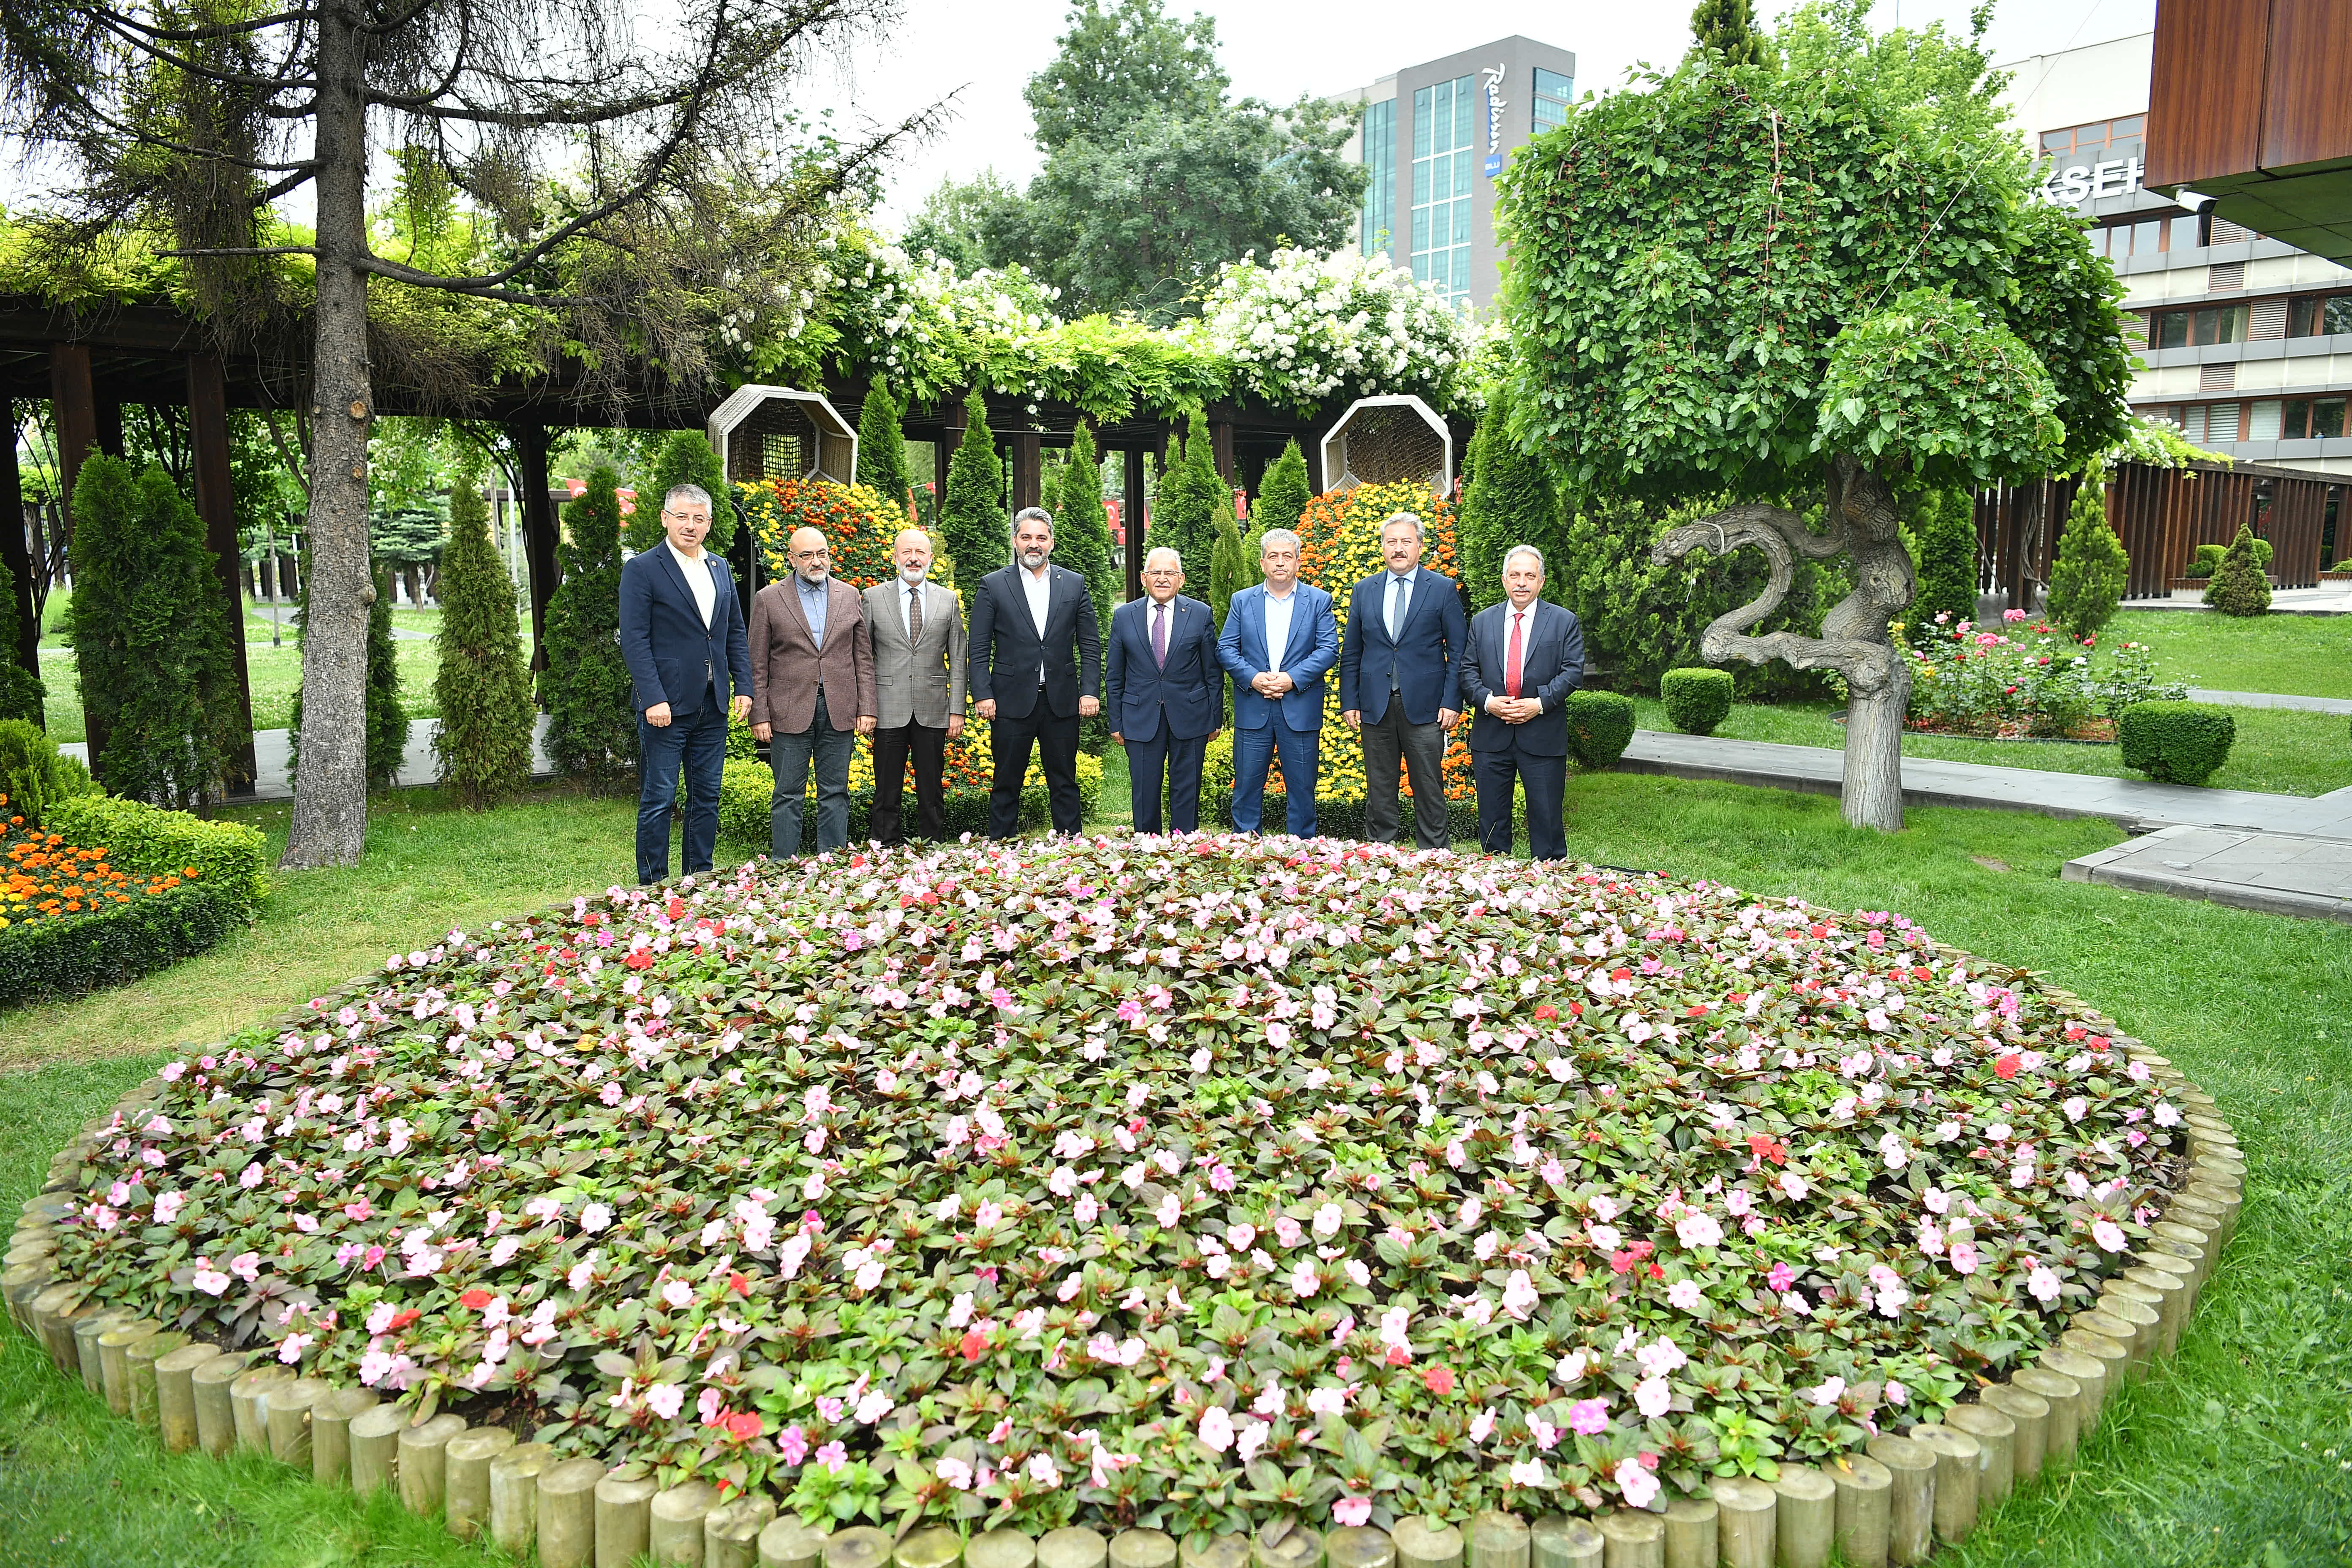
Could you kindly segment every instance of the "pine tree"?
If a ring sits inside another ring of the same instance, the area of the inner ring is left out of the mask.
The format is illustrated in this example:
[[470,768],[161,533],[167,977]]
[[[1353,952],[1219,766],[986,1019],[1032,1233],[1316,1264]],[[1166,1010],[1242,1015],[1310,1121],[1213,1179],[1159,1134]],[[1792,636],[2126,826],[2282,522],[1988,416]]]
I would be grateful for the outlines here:
[[1214,467],[1210,437],[1203,420],[1195,413],[1181,449],[1167,465],[1154,491],[1146,548],[1172,547],[1179,552],[1188,581],[1204,589],[1212,581],[1212,560],[1216,540],[1220,510],[1229,517],[1232,510],[1232,492]]
[[219,796],[226,769],[243,744],[227,609],[196,512],[159,465],[139,474],[119,460],[98,454],[86,461],[73,490],[74,533],[71,552],[76,589],[68,617],[84,710],[97,752],[96,773],[113,793],[178,809],[202,805]]
[[671,432],[655,453],[650,466],[637,485],[634,514],[627,520],[625,542],[631,552],[641,553],[662,542],[665,536],[660,519],[664,497],[672,485],[696,484],[712,498],[712,528],[706,539],[706,548],[724,558],[732,546],[738,527],[732,492],[718,457],[701,431],[689,429]]
[[2048,588],[2048,615],[2077,639],[2094,637],[2117,611],[2127,579],[2128,558],[2105,515],[2103,479],[2095,470],[2085,477],[2074,500]]
[[1247,546],[1229,506],[1222,510],[1216,523],[1209,581],[1205,597],[1213,611],[1214,626],[1222,630],[1234,595],[1257,579],[1255,561],[1247,553]]
[[1463,499],[1458,534],[1464,583],[1472,614],[1504,599],[1502,560],[1507,550],[1521,543],[1534,545],[1543,555],[1551,598],[1564,596],[1564,516],[1557,490],[1542,464],[1521,450],[1509,434],[1510,403],[1507,388],[1494,390],[1471,443],[1471,479]]
[[551,721],[546,746],[558,769],[602,795],[621,791],[637,761],[636,721],[631,679],[617,642],[620,566],[617,474],[602,464],[589,474],[585,493],[564,508],[565,540],[561,548],[562,579],[547,610],[544,701]]
[[869,487],[892,504],[903,507],[910,504],[908,466],[901,420],[904,412],[884,382],[874,381],[859,411],[856,481]]
[[940,529],[961,581],[976,585],[982,576],[1005,565],[1010,558],[1009,519],[1003,507],[1003,474],[980,388],[975,384],[967,398],[965,432],[950,462],[945,498],[941,510]]
[[17,662],[18,610],[13,574],[5,563],[0,563],[0,721],[18,720],[37,725],[44,723],[45,688],[41,680]]
[[1700,0],[1690,16],[1696,47],[1719,55],[1729,65],[1752,65],[1764,63],[1767,57],[1764,40],[1755,27],[1750,0]]
[[[1261,479],[1259,493],[1251,509],[1252,530],[1257,534],[1281,528],[1297,532],[1300,517],[1312,496],[1304,458],[1297,439],[1292,437]],[[1255,557],[1246,563],[1253,572],[1257,568]]]
[[1100,466],[1091,426],[1083,418],[1077,424],[1068,460],[1058,471],[1059,486],[1048,501],[1055,521],[1055,558],[1067,567],[1084,572],[1096,605],[1098,625],[1108,632],[1112,610],[1124,597],[1124,567],[1109,530],[1101,495]]
[[1975,620],[1978,613],[1978,581],[1977,539],[1972,497],[1964,489],[1931,489],[1915,499],[1911,525],[1917,542],[1916,588],[1907,619],[1913,640],[1921,642],[1937,634],[1937,614],[1946,616],[1941,628],[1947,636],[1962,622]]
[[487,809],[518,795],[528,783],[536,712],[520,637],[513,586],[490,535],[478,468],[469,466],[457,474],[449,506],[449,532],[439,572],[442,614],[434,694],[441,720],[436,744],[439,776],[467,809]]
[[2271,606],[2271,590],[2266,574],[2258,561],[2250,528],[2243,524],[2216,569],[2205,596],[2208,603],[2221,614],[2236,616],[2259,616],[2268,613]]
[[380,563],[373,567],[375,596],[371,605],[365,643],[366,765],[368,780],[376,788],[394,786],[405,751],[408,723],[402,701],[392,615],[393,567]]

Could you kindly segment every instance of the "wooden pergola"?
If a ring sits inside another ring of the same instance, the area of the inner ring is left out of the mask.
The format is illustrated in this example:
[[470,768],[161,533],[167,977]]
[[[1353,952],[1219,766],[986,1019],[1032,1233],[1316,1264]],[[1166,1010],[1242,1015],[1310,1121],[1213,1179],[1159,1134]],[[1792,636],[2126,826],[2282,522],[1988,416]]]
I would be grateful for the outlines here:
[[[187,408],[195,503],[226,596],[240,606],[242,567],[231,479],[229,410],[298,410],[305,399],[307,331],[294,331],[265,343],[226,353],[204,321],[180,311],[139,304],[74,310],[26,297],[0,296],[0,395],[7,399],[7,427],[0,453],[0,554],[17,584],[20,662],[37,672],[38,629],[16,449],[16,400],[48,400],[65,485],[94,450],[121,456],[124,405],[182,405]],[[557,583],[558,493],[550,492],[551,431],[564,427],[700,428],[723,393],[688,395],[643,370],[632,374],[618,398],[556,377],[485,386],[463,409],[427,405],[415,389],[383,379],[375,387],[378,416],[446,415],[507,427],[517,453],[521,537],[530,582],[534,668],[545,668],[545,612]],[[1230,481],[1261,474],[1288,439],[1297,438],[1307,458],[1311,489],[1322,489],[1321,440],[1347,405],[1339,399],[1307,416],[1251,402],[1213,405],[1204,411],[1217,470]],[[1071,405],[983,390],[990,423],[1009,471],[1012,507],[1039,504],[1045,450],[1070,446],[1085,415]],[[1162,464],[1174,431],[1171,420],[1143,413],[1094,425],[1097,450],[1122,455],[1128,597],[1139,595],[1148,460]],[[965,432],[965,402],[956,396],[908,406],[901,425],[907,438],[938,444],[940,467]],[[818,388],[853,422],[867,395],[864,380],[834,377]],[[232,639],[248,731],[251,689],[241,639]],[[744,592],[756,586],[757,562],[746,537],[738,537]]]

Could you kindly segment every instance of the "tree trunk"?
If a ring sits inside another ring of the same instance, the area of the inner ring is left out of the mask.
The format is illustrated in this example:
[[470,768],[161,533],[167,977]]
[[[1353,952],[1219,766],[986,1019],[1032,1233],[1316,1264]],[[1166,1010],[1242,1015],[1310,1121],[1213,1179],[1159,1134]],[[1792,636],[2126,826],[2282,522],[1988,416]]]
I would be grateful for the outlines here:
[[367,463],[372,400],[367,351],[365,194],[366,139],[362,92],[366,41],[352,0],[329,0],[318,16],[316,117],[317,268],[308,527],[310,578],[303,654],[301,757],[289,841],[280,865],[292,869],[358,863],[366,831],[364,689],[366,625],[375,591],[368,566]]

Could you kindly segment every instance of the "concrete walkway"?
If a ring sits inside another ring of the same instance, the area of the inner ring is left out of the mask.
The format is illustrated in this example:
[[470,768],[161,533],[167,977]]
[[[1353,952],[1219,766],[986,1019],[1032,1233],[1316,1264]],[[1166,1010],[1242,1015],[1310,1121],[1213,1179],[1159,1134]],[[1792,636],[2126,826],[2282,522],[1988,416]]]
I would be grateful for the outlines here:
[[[292,795],[287,729],[255,731],[257,780],[253,795],[236,797],[236,804],[290,801]],[[440,725],[437,718],[412,721],[397,783],[402,788],[436,784],[437,765],[433,747]],[[544,748],[551,719],[541,713],[535,726],[531,772],[535,778],[551,777],[555,770]],[[88,763],[86,742],[60,743],[59,752]]]
[[2101,883],[2289,915],[2325,918],[2352,923],[2352,840],[2295,834],[2253,833],[2222,828],[2175,826],[2067,862],[2062,872],[2065,880]]
[[2352,699],[2324,698],[2281,694],[2210,689],[2189,688],[2189,698],[2193,700],[2240,707],[2299,710],[2352,716]]

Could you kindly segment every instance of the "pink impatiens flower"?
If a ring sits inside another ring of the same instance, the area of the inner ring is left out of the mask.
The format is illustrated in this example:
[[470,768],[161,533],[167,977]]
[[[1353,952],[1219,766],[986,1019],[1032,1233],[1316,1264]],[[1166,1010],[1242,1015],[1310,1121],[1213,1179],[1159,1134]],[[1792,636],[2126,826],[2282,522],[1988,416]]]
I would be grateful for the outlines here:
[[1582,1436],[1596,1436],[1607,1426],[1607,1401],[1600,1398],[1587,1398],[1574,1403],[1570,1408],[1569,1420],[1571,1430]]
[[1360,1528],[1369,1521],[1372,1502],[1368,1498],[1348,1497],[1335,1501],[1332,1506],[1332,1516],[1336,1523],[1347,1528]]
[[2115,1253],[2125,1251],[2128,1244],[2125,1234],[2114,1221],[2102,1217],[2094,1222],[2092,1227],[2093,1239],[2105,1252]]
[[1660,1483],[1637,1458],[1629,1457],[1619,1463],[1613,1477],[1628,1506],[1637,1509],[1645,1509],[1657,1496],[1661,1489]]
[[1233,1446],[1236,1435],[1229,1412],[1223,1406],[1213,1405],[1203,1411],[1198,1426],[1197,1434],[1200,1441],[1213,1451],[1222,1454]]

